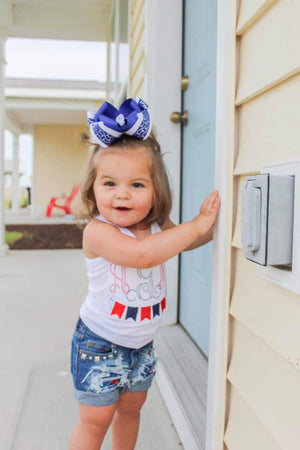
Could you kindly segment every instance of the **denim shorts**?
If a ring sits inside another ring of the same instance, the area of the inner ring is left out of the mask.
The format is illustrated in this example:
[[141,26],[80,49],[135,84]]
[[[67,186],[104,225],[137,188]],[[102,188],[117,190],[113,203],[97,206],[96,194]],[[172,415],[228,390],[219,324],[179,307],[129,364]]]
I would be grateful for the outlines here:
[[138,349],[132,349],[114,344],[92,332],[79,318],[77,322],[72,341],[71,358],[71,371],[73,378],[75,398],[81,403],[93,406],[105,406],[116,402],[120,394],[127,392],[135,392],[144,391],[150,388],[154,376],[157,359],[153,345],[153,341]]

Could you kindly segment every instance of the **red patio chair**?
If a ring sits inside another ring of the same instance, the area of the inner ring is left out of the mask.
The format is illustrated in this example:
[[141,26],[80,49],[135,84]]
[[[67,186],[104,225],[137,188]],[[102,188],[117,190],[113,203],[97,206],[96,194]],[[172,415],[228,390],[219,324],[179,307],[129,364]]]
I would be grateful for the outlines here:
[[[66,214],[71,214],[71,210],[70,206],[72,202],[78,193],[80,188],[80,184],[78,184],[73,186],[72,190],[69,196],[65,196],[53,197],[51,198],[47,207],[46,214],[47,217],[51,217],[52,213],[52,210],[54,207],[59,208],[64,210]],[[64,203],[62,204],[57,203],[58,200],[64,200]]]

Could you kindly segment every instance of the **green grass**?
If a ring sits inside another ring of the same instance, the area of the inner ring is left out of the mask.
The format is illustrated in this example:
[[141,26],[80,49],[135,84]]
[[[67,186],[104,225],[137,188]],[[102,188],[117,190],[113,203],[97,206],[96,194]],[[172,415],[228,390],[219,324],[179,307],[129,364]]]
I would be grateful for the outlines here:
[[23,237],[27,239],[33,239],[34,235],[34,233],[28,233],[27,231],[25,232],[24,233]]
[[19,232],[13,232],[7,231],[9,232],[5,232],[5,238],[6,244],[11,245],[13,245],[16,241],[20,240],[23,236],[23,233]]

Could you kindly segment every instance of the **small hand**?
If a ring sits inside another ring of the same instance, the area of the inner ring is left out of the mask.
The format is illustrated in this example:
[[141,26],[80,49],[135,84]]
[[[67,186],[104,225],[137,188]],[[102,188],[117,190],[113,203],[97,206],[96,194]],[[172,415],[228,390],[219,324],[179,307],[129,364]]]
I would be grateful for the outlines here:
[[219,209],[221,203],[221,199],[217,190],[214,191],[206,197],[200,208],[200,213],[192,220],[196,223],[199,233],[200,234],[205,234],[214,224],[216,220]]

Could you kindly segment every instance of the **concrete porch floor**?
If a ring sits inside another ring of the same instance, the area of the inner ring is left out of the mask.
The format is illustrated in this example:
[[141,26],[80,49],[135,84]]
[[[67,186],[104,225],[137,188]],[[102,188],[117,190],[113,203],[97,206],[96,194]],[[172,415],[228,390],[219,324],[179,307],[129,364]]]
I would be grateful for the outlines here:
[[20,208],[17,212],[10,209],[5,210],[5,224],[9,225],[13,224],[14,225],[24,224],[29,225],[36,224],[34,225],[45,224],[49,225],[54,224],[71,224],[75,223],[75,219],[73,215],[69,215],[61,214],[54,212],[50,218],[46,217],[45,213],[45,209],[39,206],[31,205],[25,208]]
[[[69,371],[70,338],[86,291],[86,282],[84,262],[81,250],[22,250],[10,252],[7,256],[0,257],[0,323],[2,335],[0,381],[0,399],[2,407],[0,413],[0,449],[5,450],[67,450],[70,433],[77,419],[77,405],[73,397],[71,377]],[[183,448],[155,383],[149,393],[148,403],[144,406],[137,449],[148,450],[172,450]],[[109,434],[101,449],[106,450],[110,449]]]

